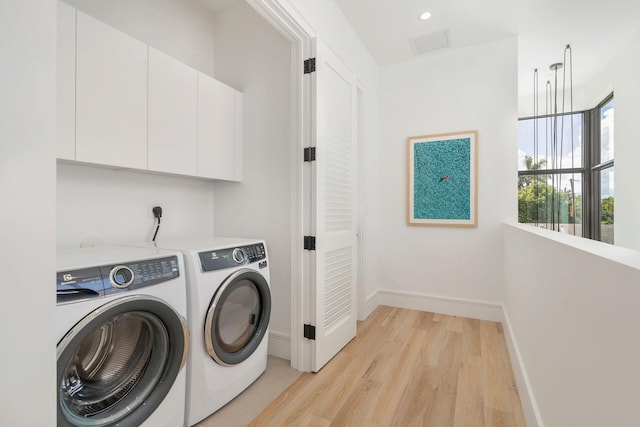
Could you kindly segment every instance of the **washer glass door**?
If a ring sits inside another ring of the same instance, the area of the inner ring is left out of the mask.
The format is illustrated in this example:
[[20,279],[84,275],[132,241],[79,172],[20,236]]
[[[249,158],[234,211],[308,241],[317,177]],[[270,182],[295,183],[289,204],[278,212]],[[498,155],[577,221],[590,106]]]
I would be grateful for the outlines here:
[[169,391],[186,358],[189,335],[184,319],[169,306],[160,300],[149,296],[133,296],[119,299],[100,307],[84,318],[69,331],[58,345],[57,377],[58,385],[58,426],[104,426],[119,423],[123,425],[138,425],[154,411]]
[[268,328],[271,308],[271,299],[268,283],[262,275],[253,270],[247,269],[240,269],[227,278],[218,289],[211,302],[205,321],[205,343],[209,354],[218,363],[226,366],[240,363],[250,357],[260,344]]

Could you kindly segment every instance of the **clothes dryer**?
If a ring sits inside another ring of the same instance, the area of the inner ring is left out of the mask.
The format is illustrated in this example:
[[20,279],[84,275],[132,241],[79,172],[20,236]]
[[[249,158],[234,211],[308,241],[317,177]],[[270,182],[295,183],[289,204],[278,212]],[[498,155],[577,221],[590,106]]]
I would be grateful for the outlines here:
[[160,242],[160,247],[180,250],[184,254],[187,271],[188,324],[192,333],[192,346],[187,367],[187,389],[186,424],[191,426],[215,412],[252,384],[266,370],[268,339],[268,328],[271,310],[269,263],[265,241],[227,238],[205,238]]
[[184,426],[186,375],[185,365],[190,345],[190,336],[186,320],[187,312],[185,273],[182,253],[148,248],[108,247],[97,247],[74,250],[59,251],[57,255],[57,422],[57,426],[92,427],[110,426],[179,427]]

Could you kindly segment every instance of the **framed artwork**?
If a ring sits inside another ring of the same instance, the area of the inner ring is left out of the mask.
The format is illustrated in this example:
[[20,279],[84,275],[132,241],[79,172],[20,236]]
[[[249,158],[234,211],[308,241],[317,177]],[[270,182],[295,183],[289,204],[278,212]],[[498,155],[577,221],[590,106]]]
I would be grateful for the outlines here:
[[460,132],[408,137],[408,225],[462,226],[473,227],[477,226],[477,150],[478,130]]

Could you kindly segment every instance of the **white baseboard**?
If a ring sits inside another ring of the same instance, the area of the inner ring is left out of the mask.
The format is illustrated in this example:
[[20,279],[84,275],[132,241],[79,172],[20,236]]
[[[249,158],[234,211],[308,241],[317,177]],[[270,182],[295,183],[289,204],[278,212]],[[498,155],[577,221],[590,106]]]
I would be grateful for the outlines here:
[[367,298],[367,315],[373,311],[379,305],[387,305],[397,307],[431,312],[477,319],[501,322],[503,319],[503,310],[500,304],[487,302],[435,296],[423,294],[405,292],[386,290],[379,290]]
[[365,313],[365,319],[373,312],[378,305],[380,305],[379,298],[379,291],[377,291],[370,295],[368,296],[366,300]]
[[505,339],[510,357],[512,367],[517,385],[520,398],[522,405],[527,427],[544,427],[530,384],[530,382],[524,366],[518,346],[512,330],[508,315],[503,308],[503,318],[502,322]]
[[274,356],[288,360],[291,360],[291,343],[290,336],[282,333],[269,331],[268,354]]

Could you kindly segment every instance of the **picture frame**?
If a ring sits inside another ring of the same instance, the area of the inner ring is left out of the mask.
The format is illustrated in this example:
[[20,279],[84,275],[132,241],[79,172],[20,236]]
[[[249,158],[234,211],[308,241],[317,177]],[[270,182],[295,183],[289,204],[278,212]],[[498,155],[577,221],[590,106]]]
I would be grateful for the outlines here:
[[478,130],[408,137],[408,225],[477,227],[477,156]]

